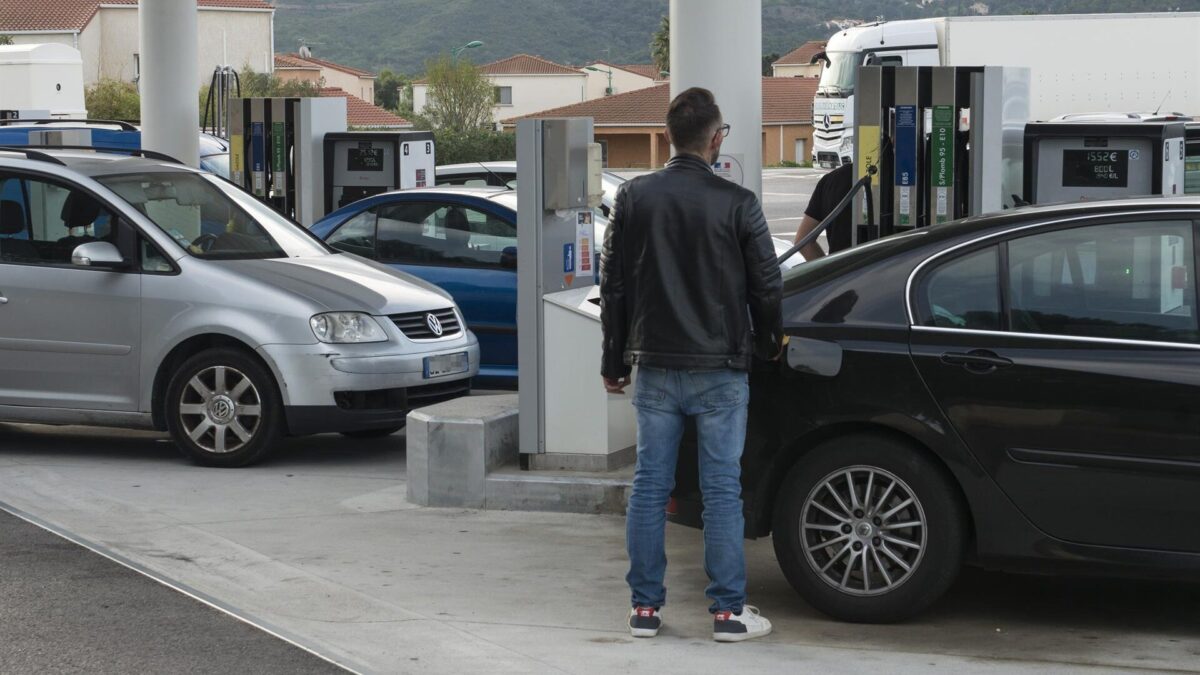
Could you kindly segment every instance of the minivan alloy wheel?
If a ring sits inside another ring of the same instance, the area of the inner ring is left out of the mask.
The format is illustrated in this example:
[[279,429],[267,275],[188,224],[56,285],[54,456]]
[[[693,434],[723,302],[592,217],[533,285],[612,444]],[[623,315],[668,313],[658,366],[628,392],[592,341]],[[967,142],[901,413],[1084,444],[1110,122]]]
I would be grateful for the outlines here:
[[185,384],[180,395],[179,415],[185,434],[198,446],[208,452],[222,454],[236,451],[253,439],[262,418],[262,402],[259,392],[249,377],[235,368],[219,365],[202,369]]
[[908,580],[920,563],[926,548],[927,522],[923,508],[914,491],[896,475],[877,467],[857,465],[836,470],[817,483],[805,500],[800,521],[800,536],[808,563],[823,581],[841,592],[857,596],[873,596],[890,592]]

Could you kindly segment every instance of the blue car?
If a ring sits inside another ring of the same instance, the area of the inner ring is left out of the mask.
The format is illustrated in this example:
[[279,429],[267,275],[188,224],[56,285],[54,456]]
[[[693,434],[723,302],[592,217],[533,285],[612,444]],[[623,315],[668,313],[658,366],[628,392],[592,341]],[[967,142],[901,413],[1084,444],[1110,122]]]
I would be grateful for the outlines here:
[[333,212],[315,224],[311,231],[336,249],[368,258],[414,275],[448,291],[459,306],[469,326],[479,340],[481,361],[477,385],[513,389],[517,383],[517,339],[516,316],[517,288],[517,193],[497,187],[445,187],[398,191],[363,199]]

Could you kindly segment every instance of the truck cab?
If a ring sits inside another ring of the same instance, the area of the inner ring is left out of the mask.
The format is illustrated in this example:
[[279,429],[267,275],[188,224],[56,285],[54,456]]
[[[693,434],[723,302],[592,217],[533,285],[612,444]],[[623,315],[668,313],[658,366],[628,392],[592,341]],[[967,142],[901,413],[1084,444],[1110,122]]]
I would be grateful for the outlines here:
[[825,52],[814,57],[825,62],[814,103],[813,116],[814,124],[813,165],[832,169],[853,159],[853,99],[858,69],[861,65],[902,66],[939,65],[939,44],[936,23],[930,19],[893,22],[879,22],[847,28],[831,37],[827,43]]

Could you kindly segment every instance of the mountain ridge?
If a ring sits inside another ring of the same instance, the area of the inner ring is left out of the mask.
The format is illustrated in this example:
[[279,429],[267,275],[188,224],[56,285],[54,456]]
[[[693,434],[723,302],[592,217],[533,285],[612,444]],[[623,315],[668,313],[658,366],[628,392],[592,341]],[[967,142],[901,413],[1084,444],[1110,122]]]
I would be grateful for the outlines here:
[[[294,53],[303,42],[320,58],[377,72],[385,68],[408,74],[422,73],[425,60],[477,39],[485,43],[481,48],[465,50],[461,56],[478,63],[494,61],[519,53],[529,53],[561,63],[582,64],[598,58],[613,63],[649,63],[649,41],[662,16],[668,14],[668,0],[405,0],[360,0],[356,2],[332,2],[328,0],[282,0],[276,4],[276,50]],[[824,39],[843,26],[881,18],[895,20],[941,16],[1001,14],[1055,14],[1200,10],[1200,0],[993,0],[989,2],[958,0],[763,0],[763,52],[783,54],[810,39]],[[720,36],[714,35],[714,48],[721,49]]]

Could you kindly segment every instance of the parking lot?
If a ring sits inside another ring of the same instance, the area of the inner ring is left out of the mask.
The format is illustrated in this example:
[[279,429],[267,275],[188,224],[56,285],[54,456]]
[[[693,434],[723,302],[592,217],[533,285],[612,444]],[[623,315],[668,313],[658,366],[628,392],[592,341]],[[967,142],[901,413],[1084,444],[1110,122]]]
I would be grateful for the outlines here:
[[[161,434],[0,424],[0,495],[8,508],[74,537],[358,672],[611,672],[648,669],[663,672],[745,669],[766,672],[1084,672],[1144,670],[1185,671],[1197,669],[1200,641],[1193,618],[1200,591],[1196,585],[1009,575],[970,569],[934,609],[902,625],[868,626],[837,623],[815,613],[792,592],[779,572],[769,539],[747,543],[752,598],[775,623],[775,633],[762,642],[737,646],[710,642],[699,531],[669,526],[669,603],[664,634],[653,641],[634,641],[622,624],[627,605],[623,520],[619,517],[418,508],[406,503],[404,434],[367,442],[326,435],[292,440],[269,463],[236,471],[192,467]],[[118,671],[100,650],[90,656],[93,671]],[[204,663],[179,663],[179,671],[215,672]]]

